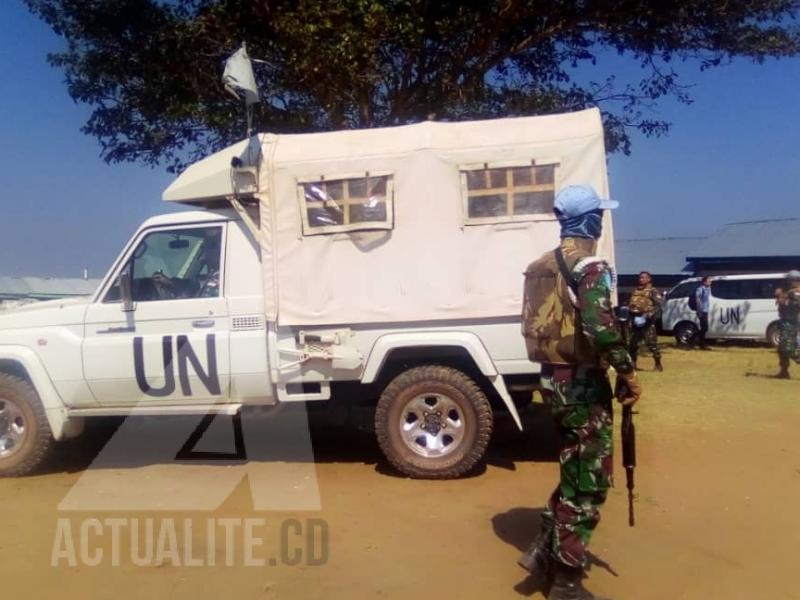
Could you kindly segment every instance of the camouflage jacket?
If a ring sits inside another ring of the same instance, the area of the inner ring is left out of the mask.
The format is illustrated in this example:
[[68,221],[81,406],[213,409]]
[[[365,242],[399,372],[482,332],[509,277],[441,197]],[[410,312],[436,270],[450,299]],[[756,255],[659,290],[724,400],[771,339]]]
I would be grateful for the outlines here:
[[785,293],[779,302],[778,310],[780,318],[795,325],[800,325],[800,287],[794,287]]
[[651,317],[657,315],[660,310],[663,299],[659,291],[650,283],[645,286],[638,286],[632,293],[628,303],[631,313],[644,315]]
[[522,321],[523,333],[531,360],[549,363],[574,364],[602,367],[613,366],[619,373],[631,373],[633,364],[616,324],[611,305],[612,271],[607,263],[591,256],[594,244],[587,240],[576,238],[564,238],[561,243],[561,249],[573,280],[577,285],[576,294],[572,297],[569,284],[562,276],[553,251],[527,266]]

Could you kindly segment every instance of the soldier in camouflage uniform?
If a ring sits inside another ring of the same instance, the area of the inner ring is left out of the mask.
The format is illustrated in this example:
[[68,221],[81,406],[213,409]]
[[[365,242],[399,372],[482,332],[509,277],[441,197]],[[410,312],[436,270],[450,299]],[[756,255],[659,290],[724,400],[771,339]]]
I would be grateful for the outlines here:
[[541,581],[552,581],[548,600],[597,600],[582,584],[587,545],[600,517],[599,510],[606,498],[612,475],[612,404],[613,394],[606,371],[612,365],[627,385],[618,387],[623,404],[633,404],[640,398],[641,390],[632,361],[614,320],[610,302],[613,274],[608,264],[593,255],[602,229],[602,210],[616,206],[615,202],[601,200],[589,186],[568,186],[556,196],[555,211],[561,226],[561,245],[529,265],[526,271],[522,323],[529,358],[542,364],[541,379],[543,393],[562,436],[560,459],[560,482],[550,497],[543,514],[540,535],[518,562]]
[[652,284],[652,275],[646,271],[642,271],[639,275],[639,286],[633,291],[628,304],[631,317],[630,326],[629,352],[636,367],[637,363],[638,348],[643,339],[655,360],[655,371],[663,371],[661,359],[661,354],[658,344],[656,326],[656,321],[660,313],[663,299],[659,291]]
[[779,342],[778,349],[780,369],[777,378],[790,379],[789,370],[790,360],[793,359],[800,364],[800,354],[797,343],[798,332],[800,331],[800,271],[795,271],[788,272],[787,277],[791,286],[788,291],[780,293],[777,298],[778,311],[780,319],[779,324]]

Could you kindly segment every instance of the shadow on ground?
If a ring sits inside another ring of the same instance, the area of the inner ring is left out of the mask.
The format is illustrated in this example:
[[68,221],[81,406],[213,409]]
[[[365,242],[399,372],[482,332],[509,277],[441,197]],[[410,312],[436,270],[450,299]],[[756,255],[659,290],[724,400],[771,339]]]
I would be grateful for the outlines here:
[[[252,422],[244,428],[249,432],[243,439],[235,418],[224,416],[207,419],[204,426],[201,417],[176,416],[163,417],[96,418],[87,420],[85,432],[77,438],[60,443],[42,472],[77,472],[85,470],[97,460],[96,466],[107,468],[136,468],[156,464],[199,464],[223,467],[252,460],[268,460],[292,462],[345,463],[374,464],[377,472],[385,475],[401,477],[384,459],[373,434],[342,425],[332,425],[316,415],[307,420],[303,411],[289,409],[274,418]],[[522,412],[524,432],[520,432],[508,413],[497,414],[493,438],[483,463],[470,475],[477,476],[485,472],[486,464],[513,471],[517,461],[555,461],[558,456],[558,434],[544,406],[532,404]],[[206,430],[198,432],[203,426],[212,433],[221,451],[208,453],[208,447],[194,449],[188,439],[201,440]],[[271,443],[248,456],[248,436],[270,438]],[[153,446],[175,446],[168,454],[154,451]],[[120,444],[119,436],[127,438],[128,442]]]
[[[541,526],[543,507],[531,508],[518,507],[496,515],[491,520],[495,535],[504,542],[512,546],[521,554],[529,547],[539,533]],[[525,596],[531,596],[539,592],[547,594],[549,581],[540,574],[530,575],[520,566],[521,580],[512,587],[519,594]],[[587,552],[587,571],[595,567],[603,569],[616,577],[618,574],[609,563],[591,552]]]

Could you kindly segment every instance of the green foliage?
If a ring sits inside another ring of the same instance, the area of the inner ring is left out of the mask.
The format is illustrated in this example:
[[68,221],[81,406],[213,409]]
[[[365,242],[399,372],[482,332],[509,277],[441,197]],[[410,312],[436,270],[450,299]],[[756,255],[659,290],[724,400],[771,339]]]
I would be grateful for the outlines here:
[[[455,120],[569,111],[599,104],[603,111],[609,151],[629,152],[632,128],[651,136],[665,133],[670,124],[646,117],[654,102],[668,95],[691,102],[671,65],[677,60],[697,62],[703,70],[741,56],[754,60],[797,55],[800,42],[795,16],[798,0],[693,0],[671,3],[648,0],[342,0],[25,0],[29,8],[66,40],[66,50],[48,56],[51,63],[63,69],[71,98],[94,108],[82,131],[99,139],[107,162],[134,161],[176,169],[243,136],[243,110],[220,85],[224,60],[245,40],[251,56],[266,61],[255,68],[264,101],[256,107],[255,129],[280,133],[395,125],[427,119]],[[619,84],[612,76],[599,82],[578,82],[601,57],[610,53],[628,57],[642,66],[639,84]]]

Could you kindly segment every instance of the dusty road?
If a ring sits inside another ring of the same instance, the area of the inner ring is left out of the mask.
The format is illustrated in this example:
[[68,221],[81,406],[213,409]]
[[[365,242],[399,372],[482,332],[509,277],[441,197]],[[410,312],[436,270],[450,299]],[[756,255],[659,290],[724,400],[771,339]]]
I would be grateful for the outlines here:
[[[88,466],[110,434],[102,430],[65,446],[50,472],[29,478],[0,480],[0,573],[4,595],[25,598],[368,598],[542,598],[514,562],[536,531],[541,506],[556,481],[555,439],[534,405],[534,428],[527,439],[495,439],[484,470],[460,482],[407,481],[388,472],[372,439],[358,434],[316,436],[314,447],[315,460],[276,464],[287,481],[299,481],[300,492],[320,502],[310,510],[256,511],[250,487],[255,475],[242,479],[237,467],[207,460],[193,465],[165,465],[148,458],[149,440],[125,449],[129,462]],[[670,349],[665,355],[666,373],[642,372],[646,395],[638,416],[637,526],[627,527],[623,469],[617,468],[617,489],[613,490],[591,548],[594,558],[586,585],[597,593],[623,600],[800,598],[795,572],[800,538],[800,442],[800,367],[795,367],[792,382],[770,379],[777,365],[774,353],[763,348],[731,347],[704,353]],[[59,510],[89,474],[100,472],[105,509]],[[164,491],[163,510],[120,508],[118,494],[133,473],[142,502]],[[218,489],[222,504],[213,510],[177,510],[168,500],[181,493],[200,499],[206,489]],[[131,554],[131,531],[149,520],[154,524],[156,553]],[[245,518],[250,518],[263,543],[252,552],[265,566],[248,566],[243,543]],[[230,550],[222,545],[222,528],[212,540],[204,528],[228,517],[238,524]],[[121,519],[118,555],[114,560],[113,525],[103,519]],[[81,548],[81,527],[85,527],[91,547]],[[84,525],[93,518],[102,529]],[[186,535],[186,518],[193,529]]]

